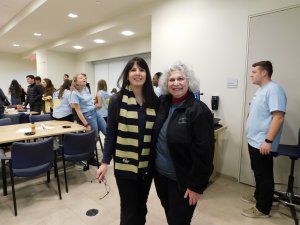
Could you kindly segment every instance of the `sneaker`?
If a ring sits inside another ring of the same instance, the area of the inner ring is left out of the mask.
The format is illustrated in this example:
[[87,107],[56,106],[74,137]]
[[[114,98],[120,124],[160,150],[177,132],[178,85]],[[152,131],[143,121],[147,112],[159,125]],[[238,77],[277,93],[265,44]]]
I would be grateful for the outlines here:
[[265,214],[261,212],[254,206],[255,207],[252,207],[248,209],[243,209],[241,213],[243,215],[247,217],[254,218],[267,218],[271,216],[266,214]]
[[241,200],[247,203],[254,204],[256,204],[256,200],[254,196],[252,195],[245,195],[241,197]]

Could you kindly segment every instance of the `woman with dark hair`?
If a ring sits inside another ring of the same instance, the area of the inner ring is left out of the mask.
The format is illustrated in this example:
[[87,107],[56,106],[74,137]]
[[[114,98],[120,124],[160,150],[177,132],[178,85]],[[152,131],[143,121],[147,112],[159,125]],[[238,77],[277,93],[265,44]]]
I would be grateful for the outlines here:
[[103,157],[101,166],[97,171],[96,177],[101,181],[105,181],[105,176],[108,165],[114,156],[114,172],[119,192],[121,203],[121,212],[120,225],[141,225],[146,223],[147,208],[146,204],[152,180],[152,170],[151,163],[152,155],[151,146],[152,128],[156,115],[156,110],[158,106],[158,99],[154,92],[152,87],[150,71],[145,60],[139,57],[133,57],[127,64],[118,80],[118,85],[121,90],[110,98],[108,109],[107,130],[104,146]]
[[69,80],[65,80],[64,82],[58,90],[53,93],[53,118],[57,120],[69,121],[73,122],[74,120],[72,110],[70,103],[70,97],[71,93],[70,89],[72,82]]
[[55,90],[54,86],[53,85],[51,80],[47,78],[44,78],[41,83],[44,88],[44,93],[42,99],[44,102],[44,110],[43,108],[44,113],[51,113],[53,110],[52,96]]
[[25,101],[25,96],[26,94],[24,90],[18,82],[17,80],[13,79],[9,87],[9,93],[11,96],[11,104],[14,105],[21,105],[23,101],[24,103]]

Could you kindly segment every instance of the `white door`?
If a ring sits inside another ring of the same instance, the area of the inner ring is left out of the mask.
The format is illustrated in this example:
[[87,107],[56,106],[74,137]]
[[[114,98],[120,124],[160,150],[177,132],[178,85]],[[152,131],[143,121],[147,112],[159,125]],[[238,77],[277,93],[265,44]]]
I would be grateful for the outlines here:
[[[250,73],[253,63],[263,60],[270,60],[273,64],[273,73],[272,80],[282,85],[286,92],[288,101],[286,114],[281,143],[288,144],[297,144],[298,130],[300,127],[300,6],[291,8],[252,17],[249,20],[249,35],[248,48],[247,71],[247,78],[245,104],[245,113],[244,128],[247,119],[247,115],[249,111],[249,104],[258,86],[251,83],[250,77]],[[243,139],[240,176],[240,181],[247,184],[254,185],[254,177],[250,165],[246,136],[244,130]],[[276,157],[274,167],[275,183],[287,183],[288,176],[290,168],[290,160],[286,157]],[[300,179],[300,160],[296,162],[295,173],[295,185],[299,187]]]

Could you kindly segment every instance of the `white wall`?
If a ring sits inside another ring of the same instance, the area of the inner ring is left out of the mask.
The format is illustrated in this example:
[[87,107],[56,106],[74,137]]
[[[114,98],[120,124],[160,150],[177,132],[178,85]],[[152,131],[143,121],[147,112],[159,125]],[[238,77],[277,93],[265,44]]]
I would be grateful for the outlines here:
[[[94,62],[108,59],[112,59],[126,56],[131,55],[136,55],[149,52],[151,51],[151,37],[144,37],[140,38],[137,38],[111,46],[107,47],[97,48],[77,55],[76,58],[77,62],[76,67],[79,72],[85,72],[89,76],[88,80],[91,84],[91,90],[93,96],[95,93],[95,86],[97,85],[98,79],[100,75],[95,78]],[[112,87],[116,87],[116,85],[109,84],[109,91]],[[150,63],[149,66],[150,68]]]
[[12,79],[16,79],[21,85],[24,89],[26,92],[27,88],[26,76],[30,74],[35,75],[36,75],[36,65],[35,61],[31,62],[30,60],[21,58],[19,55],[13,54],[4,53],[0,53],[0,87],[6,95],[10,98],[8,94],[8,89]]
[[70,77],[71,80],[74,77],[76,73],[82,72],[84,71],[76,71],[76,62],[75,57],[77,57],[73,54],[58,52],[51,51],[47,51],[47,74],[41,75],[40,74],[41,78],[45,78],[46,77],[52,80],[53,84],[54,84],[55,88],[59,88],[60,86],[63,82],[63,76],[66,72]]
[[[244,96],[246,69],[245,69],[247,45],[248,16],[300,3],[300,0],[254,0],[250,1],[234,0],[229,0],[225,1],[219,0],[174,0],[164,4],[155,11],[152,16],[152,31],[151,35],[152,51],[152,71],[164,71],[169,65],[175,61],[180,60],[192,67],[200,80],[201,90],[205,95],[201,98],[209,107],[212,95],[220,95],[220,105],[219,110],[215,112],[216,116],[222,118],[222,122],[228,126],[226,131],[222,136],[217,171],[230,176],[238,177],[241,146],[241,137],[242,129]],[[238,88],[227,88],[226,85],[227,78],[234,78],[238,79]]]

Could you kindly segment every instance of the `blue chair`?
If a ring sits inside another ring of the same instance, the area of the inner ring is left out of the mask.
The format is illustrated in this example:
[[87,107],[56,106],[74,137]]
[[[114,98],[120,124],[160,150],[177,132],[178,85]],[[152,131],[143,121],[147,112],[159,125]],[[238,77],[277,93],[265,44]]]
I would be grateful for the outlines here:
[[43,114],[39,115],[31,115],[30,118],[30,122],[36,122],[47,121],[52,120],[51,114]]
[[30,177],[39,175],[45,173],[47,174],[47,183],[51,182],[50,181],[50,172],[53,167],[54,169],[54,173],[56,177],[59,199],[62,199],[61,194],[60,184],[57,166],[56,154],[53,150],[53,137],[37,142],[24,143],[16,142],[12,144],[11,157],[9,160],[10,174],[12,191],[14,208],[14,213],[17,217],[17,207],[15,189],[14,181],[14,177]]
[[1,119],[0,120],[0,126],[11,125],[12,125],[12,122],[10,118],[3,118]]
[[[64,174],[65,184],[66,188],[66,192],[68,192],[68,188],[67,177],[65,161],[76,162],[87,161],[87,168],[88,170],[89,166],[88,160],[91,159],[96,153],[96,157],[98,163],[98,158],[97,150],[95,144],[95,132],[93,131],[88,131],[90,132],[80,133],[68,133],[64,135],[63,142],[62,151],[62,155]],[[99,167],[99,162],[96,166]]]
[[295,206],[298,207],[300,206],[300,196],[294,194],[293,187],[294,189],[294,169],[295,161],[300,158],[300,130],[299,128],[298,137],[298,144],[296,145],[286,145],[280,144],[278,148],[278,156],[286,156],[290,158],[291,160],[291,166],[290,173],[288,181],[288,186],[286,192],[280,191],[275,191],[274,194],[274,198],[278,201],[284,204],[290,208],[291,213],[296,225],[298,225],[298,220],[296,211]]

